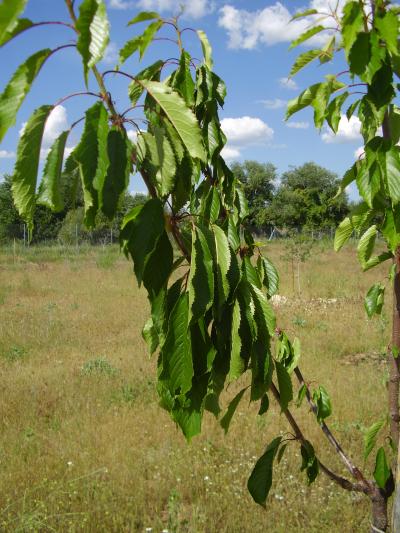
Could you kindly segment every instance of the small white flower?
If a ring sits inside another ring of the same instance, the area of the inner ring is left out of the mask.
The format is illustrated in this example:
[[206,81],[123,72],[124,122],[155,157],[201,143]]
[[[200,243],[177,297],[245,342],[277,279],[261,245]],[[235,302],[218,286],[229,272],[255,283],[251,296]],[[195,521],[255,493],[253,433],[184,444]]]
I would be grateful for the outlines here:
[[209,476],[204,476],[204,481],[208,481],[210,479]]
[[72,461],[68,461],[67,464],[68,468],[69,467],[73,466],[73,462]]
[[145,531],[147,532],[145,533],[150,533],[154,530],[153,529],[152,527],[146,527]]

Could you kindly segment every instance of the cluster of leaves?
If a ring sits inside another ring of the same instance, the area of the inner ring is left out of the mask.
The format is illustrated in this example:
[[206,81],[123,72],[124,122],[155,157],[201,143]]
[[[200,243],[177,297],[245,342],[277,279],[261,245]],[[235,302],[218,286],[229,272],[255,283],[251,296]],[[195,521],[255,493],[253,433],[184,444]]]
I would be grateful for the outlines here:
[[[343,51],[350,70],[336,75],[328,75],[323,82],[312,85],[288,103],[287,118],[310,105],[313,109],[315,126],[320,129],[325,122],[336,135],[341,117],[358,116],[364,141],[364,152],[345,174],[339,189],[339,194],[354,181],[362,200],[354,212],[343,220],[337,229],[335,237],[335,249],[339,250],[348,240],[353,233],[359,234],[358,257],[363,270],[367,270],[393,258],[399,249],[400,241],[400,108],[393,103],[399,89],[395,79],[400,77],[400,51],[398,43],[399,25],[399,10],[397,5],[381,0],[368,2],[349,1],[344,4],[342,14],[331,13],[341,33],[341,40],[337,41],[335,35],[331,36],[323,49],[311,50],[300,54],[293,67],[291,74],[295,74],[313,60],[318,59],[322,64],[331,61],[336,51]],[[384,299],[385,285],[377,282],[369,290],[365,300],[365,308],[369,317],[381,313]],[[384,488],[391,474],[386,460],[385,451],[382,446],[376,455],[375,480],[379,488]],[[316,9],[297,14],[296,18],[318,14],[319,23],[292,44],[297,45],[326,29],[327,14],[321,16]],[[380,422],[373,425],[366,435],[366,457],[376,443],[376,436],[385,424]],[[376,253],[377,235],[382,235],[387,249]],[[392,264],[389,279],[393,280],[394,272]],[[346,74],[350,82],[343,81]],[[393,356],[398,356],[393,347]]]
[[[278,289],[279,274],[268,258],[264,257],[245,226],[249,211],[243,188],[220,155],[226,139],[221,129],[218,113],[226,94],[225,84],[212,69],[211,48],[204,32],[197,32],[205,59],[198,64],[184,47],[176,18],[165,20],[152,11],[139,14],[129,24],[148,23],[143,33],[129,41],[120,51],[120,64],[113,72],[129,79],[128,94],[131,106],[123,112],[118,111],[105,84],[105,74],[96,69],[109,40],[109,27],[104,0],[82,0],[77,17],[72,0],[65,0],[71,21],[66,25],[78,35],[75,43],[36,52],[18,68],[0,98],[0,138],[15,121],[17,112],[41,68],[50,55],[65,47],[76,46],[82,60],[85,84],[96,81],[99,91],[86,93],[98,99],[86,112],[81,140],[64,162],[64,156],[69,130],[62,133],[50,149],[37,193],[37,177],[41,144],[46,122],[56,104],[44,105],[33,112],[20,139],[12,186],[16,206],[31,228],[36,201],[58,211],[63,208],[64,200],[61,184],[67,175],[72,189],[82,186],[86,226],[93,226],[99,213],[111,219],[115,216],[120,199],[126,190],[131,172],[139,171],[148,189],[149,198],[144,204],[135,206],[123,219],[120,236],[122,249],[132,260],[137,281],[147,290],[152,314],[142,330],[151,353],[158,351],[158,390],[162,406],[167,409],[188,439],[200,432],[204,410],[220,415],[219,396],[225,385],[248,371],[251,383],[233,399],[221,421],[225,431],[245,391],[250,388],[250,400],[260,402],[260,415],[268,409],[270,387],[277,392],[283,412],[293,399],[293,388],[290,375],[298,360],[299,350],[283,333],[279,333],[276,354],[272,349],[276,321],[269,299]],[[142,58],[155,36],[166,27],[175,29],[179,58],[155,62],[136,74],[121,70],[123,63],[137,51]],[[0,46],[22,32],[42,24],[19,18],[28,0],[7,1],[0,4]],[[259,486],[260,465],[271,464],[277,450],[279,458],[287,447],[278,439],[267,449],[268,460],[257,463],[248,487],[256,501],[263,504],[268,494],[271,478],[262,474]],[[311,447],[303,443],[303,466],[310,480],[315,478],[317,461]],[[130,116],[131,110],[142,111],[147,128],[144,132]],[[137,139],[131,142],[126,133],[126,124],[137,126]],[[320,421],[330,413],[320,411]]]

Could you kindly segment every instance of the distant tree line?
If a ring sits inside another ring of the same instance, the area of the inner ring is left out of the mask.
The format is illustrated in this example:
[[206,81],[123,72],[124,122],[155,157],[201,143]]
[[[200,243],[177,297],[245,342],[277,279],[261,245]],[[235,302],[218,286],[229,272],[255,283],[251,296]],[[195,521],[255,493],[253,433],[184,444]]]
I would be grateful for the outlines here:
[[310,162],[293,168],[279,176],[275,167],[270,163],[261,163],[254,161],[245,161],[241,163],[233,163],[231,168],[235,175],[243,184],[244,190],[249,203],[250,213],[249,221],[250,229],[256,232],[268,232],[273,228],[292,231],[325,231],[335,227],[348,213],[350,209],[349,201],[346,194],[335,197],[339,186],[340,180],[337,175],[314,163]]
[[[234,174],[242,183],[250,207],[249,230],[258,233],[269,233],[274,227],[280,230],[299,231],[325,231],[336,226],[349,211],[350,207],[346,193],[335,198],[340,180],[336,174],[311,162],[293,168],[279,176],[273,164],[248,160],[241,163],[234,163],[230,166]],[[96,227],[92,230],[87,230],[83,222],[84,218],[83,195],[81,188],[74,186],[73,182],[65,178],[63,187],[66,192],[64,209],[58,213],[54,213],[44,206],[37,206],[34,218],[33,242],[60,240],[67,244],[85,241],[96,243],[107,241],[113,236],[117,239],[120,224],[124,215],[133,207],[146,201],[146,196],[142,194],[133,195],[127,194],[122,198],[116,218],[112,222],[103,215],[97,216]],[[0,242],[24,238],[24,223],[13,204],[11,188],[11,176],[5,175],[0,185]]]

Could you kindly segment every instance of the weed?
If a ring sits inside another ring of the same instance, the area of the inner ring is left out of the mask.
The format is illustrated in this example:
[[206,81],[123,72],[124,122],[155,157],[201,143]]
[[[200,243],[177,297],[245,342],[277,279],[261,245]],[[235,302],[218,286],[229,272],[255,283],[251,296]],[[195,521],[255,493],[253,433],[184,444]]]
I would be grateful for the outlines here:
[[2,354],[5,359],[10,362],[14,362],[25,358],[27,354],[27,350],[24,347],[16,345],[12,345],[10,349]]
[[83,366],[81,370],[82,374],[86,375],[97,374],[104,374],[109,376],[113,376],[117,373],[117,369],[111,365],[111,364],[106,358],[99,358],[93,359],[86,362]]

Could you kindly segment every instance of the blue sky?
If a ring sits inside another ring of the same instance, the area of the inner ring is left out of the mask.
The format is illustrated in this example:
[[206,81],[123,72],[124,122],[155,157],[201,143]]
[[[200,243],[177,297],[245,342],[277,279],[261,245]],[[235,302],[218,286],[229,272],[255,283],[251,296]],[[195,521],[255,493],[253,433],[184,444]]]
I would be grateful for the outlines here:
[[[324,127],[321,132],[314,130],[311,111],[304,110],[285,124],[284,119],[286,102],[312,83],[316,83],[326,74],[340,72],[344,67],[339,58],[335,63],[322,66],[316,64],[304,70],[294,80],[286,81],[294,59],[304,48],[288,51],[290,40],[300,34],[312,20],[289,23],[292,14],[299,10],[310,7],[329,8],[329,3],[336,4],[336,0],[286,0],[281,2],[236,0],[230,2],[206,0],[107,0],[111,25],[111,42],[105,59],[99,66],[101,70],[111,69],[116,64],[118,51],[125,41],[144,29],[139,26],[126,27],[126,22],[142,9],[158,10],[165,16],[175,15],[181,3],[187,4],[182,24],[206,31],[213,48],[215,71],[226,81],[228,92],[225,107],[221,114],[223,128],[229,140],[224,154],[228,161],[250,159],[273,163],[280,173],[308,161],[313,161],[341,175],[350,167],[362,142],[356,118],[350,123],[343,119],[337,136],[330,135]],[[51,58],[42,70],[18,115],[16,125],[9,132],[0,147],[0,175],[12,171],[20,130],[32,111],[40,105],[54,103],[67,94],[85,90],[80,57],[74,49],[67,49]],[[46,26],[30,30],[1,49],[0,87],[3,88],[18,65],[30,54],[42,48],[53,47],[70,42],[74,37],[73,31],[61,26]],[[54,137],[82,116],[86,107],[94,101],[90,96],[72,98],[58,107],[51,117],[44,137],[43,158]],[[29,0],[25,15],[34,21],[55,20],[69,20],[63,0]],[[177,55],[172,43],[161,41],[152,45],[140,65],[136,59],[129,59],[123,69],[133,74],[160,57],[172,57]],[[121,77],[111,76],[105,79],[120,111],[130,106],[126,94],[127,82]],[[192,32],[185,32],[185,45],[197,58],[202,54],[197,39]],[[143,184],[136,176],[129,187],[134,191],[143,191]],[[70,149],[79,140],[79,127],[70,136],[69,145]],[[97,87],[91,78],[89,87],[96,91]],[[313,45],[321,44],[315,39]]]

